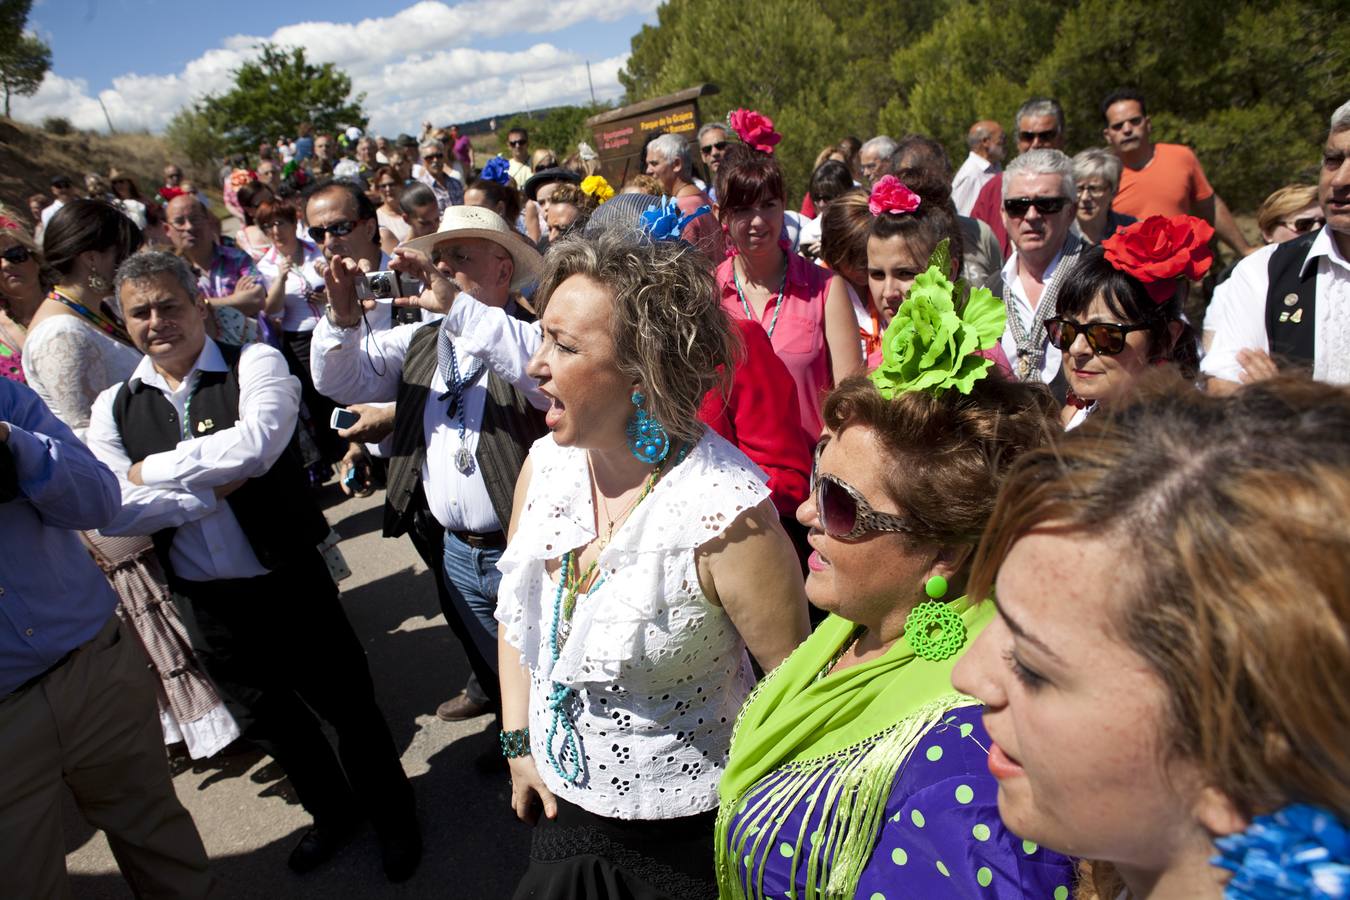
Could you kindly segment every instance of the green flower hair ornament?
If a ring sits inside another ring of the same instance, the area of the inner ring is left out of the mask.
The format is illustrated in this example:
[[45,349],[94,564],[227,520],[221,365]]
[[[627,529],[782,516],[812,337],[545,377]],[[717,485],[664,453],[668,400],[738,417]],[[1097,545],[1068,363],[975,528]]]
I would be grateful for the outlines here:
[[953,388],[967,395],[976,382],[987,375],[994,362],[975,353],[993,348],[1002,336],[1007,320],[1003,303],[986,288],[971,289],[964,280],[950,281],[946,276],[950,262],[949,241],[944,239],[932,253],[927,270],[918,276],[882,338],[883,361],[869,376],[886,400],[908,391],[938,393]]

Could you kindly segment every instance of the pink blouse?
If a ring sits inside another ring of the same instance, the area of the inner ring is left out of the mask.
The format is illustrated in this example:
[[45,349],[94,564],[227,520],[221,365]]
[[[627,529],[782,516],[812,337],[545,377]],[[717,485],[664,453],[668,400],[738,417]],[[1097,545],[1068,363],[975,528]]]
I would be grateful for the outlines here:
[[[825,337],[825,305],[830,273],[796,254],[788,253],[787,279],[781,309],[774,324],[776,305],[771,299],[759,321],[767,333],[772,328],[770,339],[777,356],[784,362],[796,385],[802,426],[813,445],[823,430],[822,408],[824,396],[833,386],[829,352]],[[723,307],[734,319],[748,318],[737,291],[734,274],[734,258],[728,258],[717,268],[716,276]]]

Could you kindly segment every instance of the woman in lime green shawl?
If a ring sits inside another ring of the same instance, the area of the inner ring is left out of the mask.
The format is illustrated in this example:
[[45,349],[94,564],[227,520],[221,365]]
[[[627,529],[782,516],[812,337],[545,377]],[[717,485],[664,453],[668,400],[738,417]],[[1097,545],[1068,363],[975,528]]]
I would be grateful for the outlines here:
[[978,354],[993,347],[1003,330],[1003,309],[988,292],[948,281],[944,241],[884,334],[884,362],[870,377],[846,380],[825,402],[826,433],[818,448],[812,494],[797,515],[810,530],[808,597],[831,616],[755,690],[742,710],[720,791],[716,852],[722,898],[1067,897],[1073,882],[1068,860],[1011,836],[998,820],[996,783],[985,768],[986,744],[977,701],[953,691],[949,675],[958,658],[993,615],[992,603],[969,602],[961,593],[972,550],[991,513],[1001,476],[1020,453],[1041,443],[1055,406],[1047,391],[989,376],[993,361]]

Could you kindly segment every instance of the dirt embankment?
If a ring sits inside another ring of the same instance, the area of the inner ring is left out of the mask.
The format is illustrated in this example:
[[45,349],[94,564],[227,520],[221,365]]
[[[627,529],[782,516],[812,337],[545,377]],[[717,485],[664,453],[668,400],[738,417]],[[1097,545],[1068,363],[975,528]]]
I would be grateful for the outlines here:
[[160,184],[163,166],[174,158],[162,137],[143,133],[109,135],[76,131],[63,135],[50,133],[40,128],[0,117],[0,202],[27,220],[27,197],[36,192],[49,192],[50,179],[58,174],[66,174],[82,189],[85,173],[94,172],[107,176],[111,168],[116,167],[134,178],[143,196],[148,198]]

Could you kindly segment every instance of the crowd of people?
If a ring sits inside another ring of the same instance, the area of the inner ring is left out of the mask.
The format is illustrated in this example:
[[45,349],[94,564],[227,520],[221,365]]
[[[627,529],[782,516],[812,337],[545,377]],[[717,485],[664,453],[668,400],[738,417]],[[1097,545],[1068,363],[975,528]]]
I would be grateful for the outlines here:
[[[492,715],[515,816],[534,827],[516,898],[1002,897],[1007,898],[1350,898],[1350,102],[1331,113],[1316,184],[1279,186],[1256,213],[1263,247],[1250,244],[1188,147],[1154,141],[1145,96],[1121,89],[1101,102],[1103,144],[1067,156],[1061,104],[1032,97],[1007,121],[975,121],[959,168],[930,136],[848,138],[822,149],[807,183],[790,190],[770,117],[743,108],[694,132],[646,135],[642,174],[612,186],[586,143],[564,158],[513,128],[504,155],[482,155],[456,127],[394,138],[301,129],[218,172],[227,221],[176,164],[145,196],[126,174],[57,179],[23,211],[0,210],[0,421],[0,679],[0,856],[17,897],[66,893],[60,808],[66,788],[108,842],[136,896],[206,897],[212,864],[173,787],[166,750],[200,759],[247,741],[276,760],[312,821],[287,860],[299,876],[326,864],[370,822],[390,882],[412,878],[424,853],[419,810],[338,587],[352,573],[315,497],[333,479],[348,496],[384,492],[384,537],[407,537],[433,575],[441,609],[472,674],[435,711],[447,722]],[[1005,164],[1006,123],[1019,151]]]

